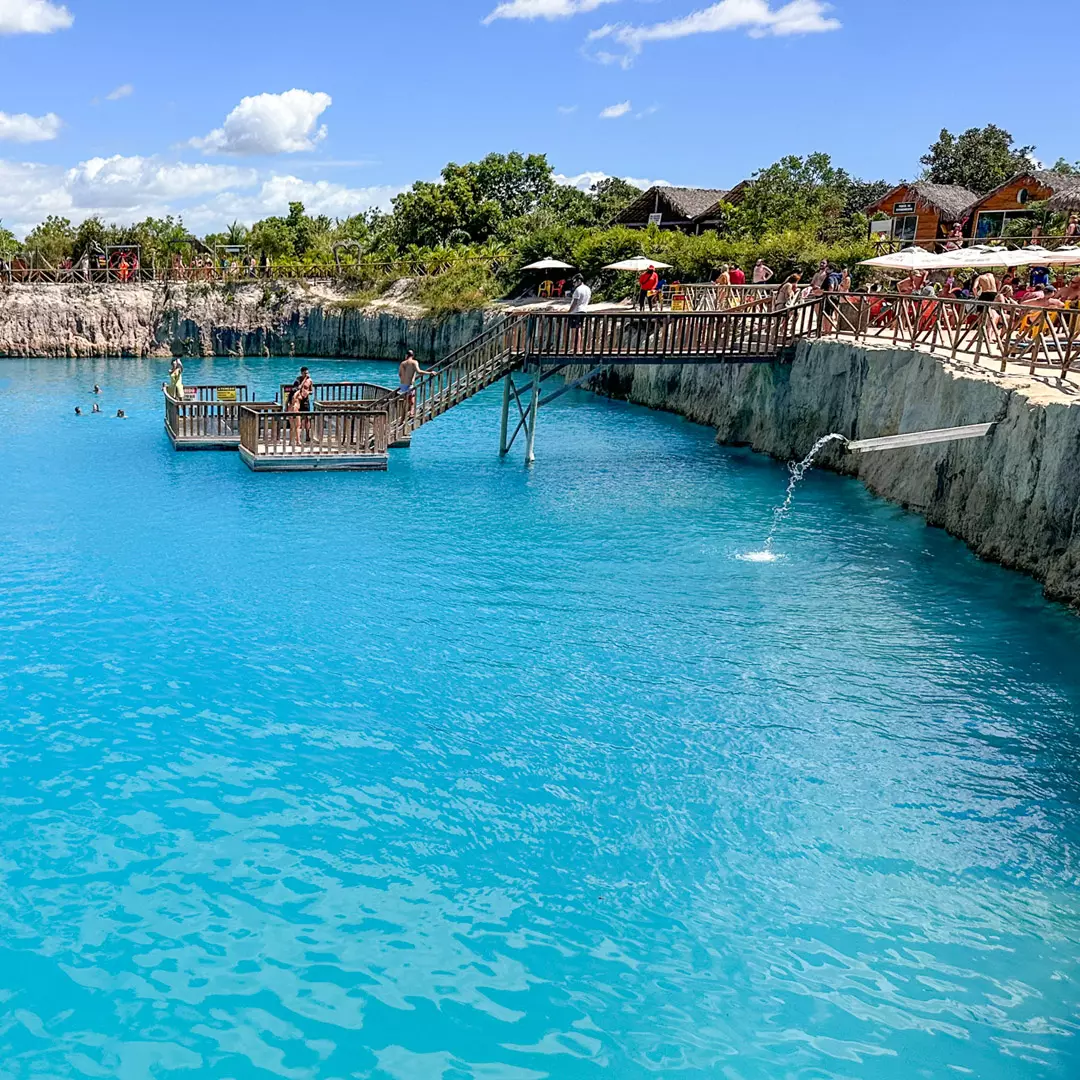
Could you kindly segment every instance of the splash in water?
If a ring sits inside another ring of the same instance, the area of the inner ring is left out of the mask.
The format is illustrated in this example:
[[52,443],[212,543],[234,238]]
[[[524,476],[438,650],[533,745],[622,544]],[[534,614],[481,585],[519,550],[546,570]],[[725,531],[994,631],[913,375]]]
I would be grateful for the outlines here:
[[803,460],[789,464],[790,477],[784,502],[774,511],[773,522],[762,550],[737,556],[743,561],[758,562],[773,562],[779,557],[772,549],[776,533],[791,509],[797,487],[811,467],[815,459],[824,447],[834,441],[848,442],[846,436],[835,433],[820,437]]

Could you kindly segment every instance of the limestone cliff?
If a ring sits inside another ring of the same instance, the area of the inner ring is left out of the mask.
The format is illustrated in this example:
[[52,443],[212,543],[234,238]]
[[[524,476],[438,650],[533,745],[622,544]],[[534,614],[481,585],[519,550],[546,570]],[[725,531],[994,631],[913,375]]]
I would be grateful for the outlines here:
[[817,341],[800,343],[793,364],[620,368],[594,382],[598,391],[680,414],[716,428],[719,442],[748,446],[782,459],[801,458],[820,435],[834,431],[854,439],[997,420],[998,424],[990,438],[861,455],[830,448],[822,455],[821,464],[862,479],[871,490],[914,511],[966,541],[979,555],[1028,572],[1044,583],[1047,595],[1080,607],[1080,408],[1065,395],[1023,380],[1006,381],[992,374],[949,368],[939,359],[918,351],[863,348],[845,343]]
[[234,355],[307,355],[385,359],[398,359],[407,347],[415,350],[422,363],[441,357],[481,332],[485,314],[474,312],[438,320],[425,318],[408,304],[383,301],[360,307],[332,289],[306,287],[297,283],[255,282],[213,287],[203,283],[95,286],[83,285],[8,285],[0,293],[0,356],[90,357],[95,356]]

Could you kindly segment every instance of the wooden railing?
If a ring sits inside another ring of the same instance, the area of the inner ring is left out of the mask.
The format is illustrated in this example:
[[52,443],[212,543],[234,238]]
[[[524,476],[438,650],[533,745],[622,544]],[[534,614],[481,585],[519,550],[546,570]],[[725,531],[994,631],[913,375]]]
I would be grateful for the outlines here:
[[[369,401],[391,396],[395,393],[392,388],[367,382],[313,382],[312,400],[318,402]],[[280,401],[284,403],[293,384],[280,384]]]
[[657,362],[748,360],[777,359],[800,338],[817,336],[821,303],[813,301],[780,311],[734,310],[719,312],[666,312],[662,313],[618,312],[593,313],[576,318],[562,312],[528,316],[528,352],[529,358],[586,357],[590,359],[633,360],[655,358]]
[[310,413],[287,413],[280,410],[242,407],[239,419],[240,446],[256,457],[369,455],[386,454],[388,446],[388,418],[385,410],[321,410]]
[[525,351],[528,316],[502,316],[470,342],[451,353],[432,368],[433,374],[419,377],[415,383],[415,407],[412,423],[413,428],[421,426],[492,383],[520,364]]
[[19,257],[0,260],[0,284],[143,284],[155,282],[236,283],[277,280],[358,282],[381,278],[413,276],[436,276],[463,264],[487,266],[494,270],[506,261],[507,255],[491,256],[439,257],[337,264],[333,262],[310,264],[277,260],[268,266],[226,265],[155,266],[151,264],[131,267],[93,265],[85,268],[76,264],[72,267],[34,266],[23,263]]
[[317,411],[381,411],[387,413],[388,423],[388,437],[390,445],[400,443],[409,438],[412,432],[411,413],[408,397],[389,390],[386,395],[378,398],[343,400],[329,402],[315,401],[314,406]]
[[688,310],[698,312],[731,310],[752,304],[760,306],[771,304],[779,288],[779,283],[769,283],[762,285],[736,285],[720,286],[708,282],[665,286],[661,296],[662,306],[672,310]]
[[1027,363],[1031,375],[1042,365],[1056,366],[1064,378],[1080,352],[1080,309],[1073,300],[1063,310],[1019,304],[893,294],[853,294],[833,294],[818,301],[822,306],[822,336],[852,338],[858,341],[874,341],[898,347],[924,348],[934,353],[979,364],[987,362],[1005,372],[1009,363]]
[[[165,402],[165,421],[174,440],[179,443],[224,440],[235,440],[239,435],[239,410],[249,404],[246,386],[225,387],[211,386],[188,387],[196,393],[196,398],[178,401],[170,395],[167,389],[163,387],[163,395]],[[236,391],[236,401],[216,401],[218,391],[223,389]]]

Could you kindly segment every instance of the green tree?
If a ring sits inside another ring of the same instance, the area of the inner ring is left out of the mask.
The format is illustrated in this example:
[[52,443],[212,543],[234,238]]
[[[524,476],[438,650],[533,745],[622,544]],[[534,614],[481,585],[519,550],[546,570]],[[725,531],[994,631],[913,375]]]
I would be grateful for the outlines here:
[[516,151],[506,155],[490,153],[480,161],[460,166],[450,162],[442,171],[443,182],[448,184],[459,178],[464,180],[471,189],[473,200],[478,205],[490,201],[497,204],[503,217],[511,219],[532,213],[555,188],[552,169],[544,154],[523,155]]
[[12,231],[3,226],[0,221],[0,254],[9,255],[18,250],[19,246],[17,239]]
[[591,185],[590,194],[596,204],[598,221],[603,224],[608,224],[623,210],[641,194],[641,189],[618,177],[609,177]]
[[833,165],[829,154],[817,152],[804,157],[791,155],[754,174],[737,211],[729,215],[731,233],[756,238],[790,231],[807,233],[824,242],[833,242],[852,238],[865,227],[865,219],[857,212],[870,201],[873,192],[888,187],[882,182],[870,183],[853,178],[844,170]]
[[942,129],[937,140],[919,160],[923,166],[923,179],[935,183],[960,185],[982,196],[1017,174],[1032,167],[1033,146],[1016,147],[1011,134],[993,123],[981,128],[971,128],[956,137],[946,129]]
[[37,226],[27,235],[24,247],[29,252],[34,252],[51,266],[55,266],[73,254],[76,233],[69,219],[50,214],[45,221]]
[[[271,217],[255,223],[248,235],[248,246],[254,253],[276,259],[291,258],[295,256],[293,235],[285,219],[278,217]],[[208,236],[206,240],[209,245],[212,238]]]
[[1059,157],[1052,167],[1052,171],[1065,175],[1080,175],[1080,162],[1070,163],[1063,157]]

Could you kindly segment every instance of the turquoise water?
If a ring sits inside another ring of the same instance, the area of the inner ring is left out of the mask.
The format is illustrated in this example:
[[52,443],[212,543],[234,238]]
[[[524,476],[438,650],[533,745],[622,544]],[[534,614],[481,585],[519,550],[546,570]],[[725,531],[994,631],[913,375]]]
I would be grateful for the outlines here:
[[[250,474],[233,453],[173,454],[161,429],[161,362],[5,361],[0,370],[0,1077],[388,1078],[430,1080],[680,1076],[751,1080],[1076,1077],[1080,1072],[1080,624],[1022,577],[976,561],[962,545],[835,475],[810,473],[768,565],[735,558],[760,546],[786,482],[781,465],[714,445],[710,433],[675,418],[572,393],[541,415],[536,468],[496,457],[499,391],[495,388],[424,429],[384,474]],[[293,371],[285,362],[190,364],[188,382],[246,380],[269,389]],[[317,378],[393,379],[390,365],[317,362]],[[103,385],[105,416],[73,417],[95,380]]]

